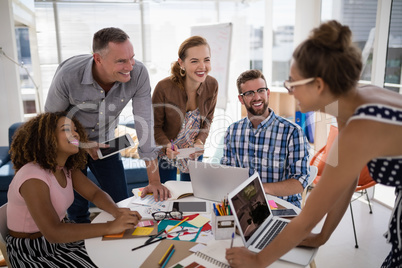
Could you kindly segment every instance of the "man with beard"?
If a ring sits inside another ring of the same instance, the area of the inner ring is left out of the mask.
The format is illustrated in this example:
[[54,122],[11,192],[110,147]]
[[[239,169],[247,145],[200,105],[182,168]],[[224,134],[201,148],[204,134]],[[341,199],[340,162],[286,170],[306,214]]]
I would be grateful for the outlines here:
[[309,167],[308,163],[309,157],[309,145],[305,136],[301,128],[296,124],[275,114],[268,106],[270,92],[267,86],[264,75],[258,70],[249,70],[242,73],[237,79],[238,95],[239,101],[247,108],[247,117],[230,125],[226,132],[224,143],[224,153],[220,163],[226,165],[249,168],[250,177],[254,172],[258,172],[263,183],[265,193],[280,197],[300,208],[301,194],[308,182]]

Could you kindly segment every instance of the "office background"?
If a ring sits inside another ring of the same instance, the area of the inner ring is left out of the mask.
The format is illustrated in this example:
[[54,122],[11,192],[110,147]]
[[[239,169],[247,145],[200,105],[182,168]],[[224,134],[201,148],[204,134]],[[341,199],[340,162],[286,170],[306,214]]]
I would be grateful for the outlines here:
[[[115,0],[0,0],[0,80],[0,146],[8,146],[8,128],[12,123],[25,120],[42,111],[49,86],[59,63],[73,55],[91,53],[92,34],[101,28],[113,26],[121,28],[128,33],[134,46],[135,58],[145,63],[149,71],[152,89],[161,78],[169,75],[170,65],[177,57],[177,51],[181,42],[191,35],[191,27],[231,22],[232,28],[226,109],[217,109],[206,153],[212,155],[219,146],[224,132],[229,124],[240,119],[242,115],[241,107],[237,99],[236,78],[243,71],[250,68],[261,69],[266,77],[270,88],[274,93],[271,101],[279,114],[294,120],[295,104],[282,87],[282,83],[288,76],[291,54],[295,46],[307,37],[310,30],[322,21],[336,19],[350,26],[354,35],[354,40],[362,50],[364,63],[361,83],[371,83],[402,94],[402,0],[219,0]],[[334,120],[317,114],[314,148],[320,149],[325,143],[328,127]],[[122,121],[132,120],[130,104],[120,117]]]

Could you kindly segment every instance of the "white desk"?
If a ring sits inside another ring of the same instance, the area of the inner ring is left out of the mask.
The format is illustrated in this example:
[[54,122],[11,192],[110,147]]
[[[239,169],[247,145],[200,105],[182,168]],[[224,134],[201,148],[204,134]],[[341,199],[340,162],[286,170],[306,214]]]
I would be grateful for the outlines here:
[[[103,241],[101,237],[86,239],[85,243],[88,254],[95,264],[101,268],[112,268],[116,267],[123,268],[130,268],[139,267],[156,247],[159,243],[155,243],[133,251],[130,249],[143,244],[148,238],[139,238]],[[268,196],[268,200],[273,200],[277,203],[285,207],[294,209],[297,213],[301,212],[299,208],[281,199],[272,196]],[[95,223],[104,222],[115,219],[108,212],[101,212],[92,222]],[[301,266],[279,260],[270,266],[268,267],[280,267],[299,268]],[[118,203],[119,207],[127,207],[130,203],[132,198],[131,197]],[[236,235],[234,245],[243,245],[240,236]],[[186,197],[185,201],[200,200],[199,198],[192,197]]]

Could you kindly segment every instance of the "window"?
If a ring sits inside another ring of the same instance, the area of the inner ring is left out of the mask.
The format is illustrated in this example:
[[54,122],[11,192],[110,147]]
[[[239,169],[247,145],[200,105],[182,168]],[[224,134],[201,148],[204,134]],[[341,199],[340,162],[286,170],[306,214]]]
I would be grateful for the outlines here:
[[391,7],[390,28],[389,33],[387,55],[386,60],[385,79],[385,88],[389,89],[396,92],[402,93],[402,28],[402,1],[393,1]]

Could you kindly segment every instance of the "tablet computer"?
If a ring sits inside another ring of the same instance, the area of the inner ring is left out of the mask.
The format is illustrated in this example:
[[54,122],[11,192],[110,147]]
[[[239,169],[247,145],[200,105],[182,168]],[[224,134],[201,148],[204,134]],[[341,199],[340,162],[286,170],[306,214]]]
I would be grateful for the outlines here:
[[207,213],[211,211],[209,210],[206,202],[204,201],[183,201],[177,202],[179,201],[175,201],[171,203],[173,203],[172,210],[176,211],[180,211],[184,213],[188,212],[197,213]]
[[129,134],[125,134],[125,135],[115,138],[104,143],[107,144],[111,147],[105,148],[98,148],[97,152],[99,159],[102,159],[117,153],[121,151],[134,145],[134,142],[132,138]]

